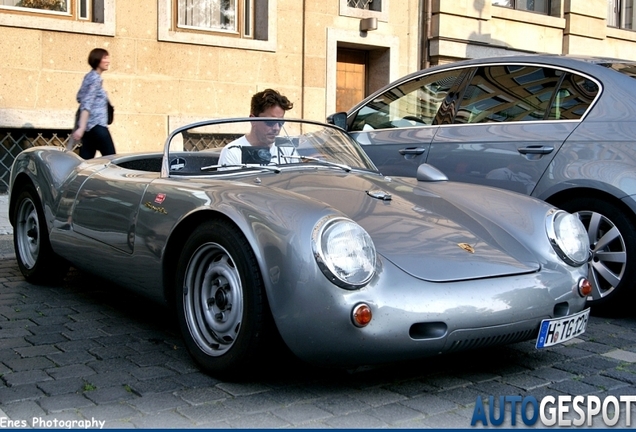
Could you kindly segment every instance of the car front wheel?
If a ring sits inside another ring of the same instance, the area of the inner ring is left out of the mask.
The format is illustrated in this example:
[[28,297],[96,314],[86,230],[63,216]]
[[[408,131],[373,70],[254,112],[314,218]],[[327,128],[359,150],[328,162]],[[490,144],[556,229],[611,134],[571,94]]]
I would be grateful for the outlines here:
[[600,310],[620,309],[628,297],[634,298],[634,278],[636,274],[636,229],[633,222],[619,209],[611,203],[594,198],[579,198],[560,204],[561,208],[577,215],[587,229],[592,255],[589,271],[589,276],[593,289],[592,293],[588,298],[588,304]]
[[231,224],[221,221],[208,221],[199,226],[186,241],[177,271],[176,300],[178,321],[188,350],[198,364],[208,372],[229,377],[238,377],[248,374],[251,365],[261,354],[268,332],[266,324],[267,308],[262,279],[255,256],[243,234]]

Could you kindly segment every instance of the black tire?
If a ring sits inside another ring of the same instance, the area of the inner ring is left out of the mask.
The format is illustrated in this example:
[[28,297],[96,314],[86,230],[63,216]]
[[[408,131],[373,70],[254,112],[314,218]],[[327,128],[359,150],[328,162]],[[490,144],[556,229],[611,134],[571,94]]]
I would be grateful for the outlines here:
[[598,312],[624,311],[624,307],[635,296],[634,287],[636,272],[636,228],[631,219],[612,203],[595,198],[578,198],[560,204],[561,208],[569,212],[577,214],[579,218],[587,228],[592,252],[592,259],[590,263],[589,279],[593,287],[592,295],[588,299],[588,305]]
[[41,202],[33,185],[27,185],[19,192],[14,209],[14,216],[15,225],[13,231],[13,237],[14,247],[19,268],[27,281],[37,284],[57,284],[61,282],[68,271],[70,264],[53,252],[50,242]]
[[253,365],[264,351],[272,332],[268,321],[269,313],[261,274],[254,254],[243,234],[235,226],[223,221],[207,221],[198,227],[187,240],[180,256],[176,278],[176,304],[178,321],[187,348],[194,359],[205,371],[214,375],[233,379],[249,376]]

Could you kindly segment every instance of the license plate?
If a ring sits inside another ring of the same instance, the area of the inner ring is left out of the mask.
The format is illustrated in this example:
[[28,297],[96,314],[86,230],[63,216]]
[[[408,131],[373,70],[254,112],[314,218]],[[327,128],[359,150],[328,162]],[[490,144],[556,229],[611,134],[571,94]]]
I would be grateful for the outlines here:
[[585,332],[590,312],[589,308],[578,313],[561,318],[543,320],[540,329],[536,344],[537,349],[555,345],[577,337]]

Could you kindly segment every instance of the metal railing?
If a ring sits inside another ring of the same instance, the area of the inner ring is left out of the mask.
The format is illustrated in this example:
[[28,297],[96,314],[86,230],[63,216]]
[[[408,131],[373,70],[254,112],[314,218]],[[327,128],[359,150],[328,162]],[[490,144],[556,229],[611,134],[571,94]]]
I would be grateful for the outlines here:
[[221,148],[233,141],[241,136],[241,134],[223,134],[201,133],[193,133],[185,131],[184,134],[184,149],[188,151],[200,151],[217,148]]
[[0,193],[7,193],[9,185],[9,177],[11,167],[15,159],[20,152],[31,147],[44,146],[54,146],[65,147],[70,135],[71,130],[14,129],[0,128]]
[[370,3],[374,2],[372,1],[374,0],[348,0],[348,6],[350,7],[362,9],[370,9]]

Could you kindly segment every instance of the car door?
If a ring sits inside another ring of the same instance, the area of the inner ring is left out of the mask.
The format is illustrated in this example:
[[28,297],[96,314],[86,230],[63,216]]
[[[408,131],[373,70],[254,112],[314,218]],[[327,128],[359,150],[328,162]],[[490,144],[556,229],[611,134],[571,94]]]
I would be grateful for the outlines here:
[[121,168],[113,164],[109,164],[105,169],[95,172],[84,181],[78,192],[72,214],[73,230],[78,233],[94,239],[127,253],[132,253],[134,249],[135,225],[142,197],[149,183],[154,179],[158,177],[158,173],[137,172]]
[[441,170],[451,180],[489,185],[530,194],[565,140],[579,124],[580,120],[593,101],[598,92],[598,85],[590,79],[580,75],[552,67],[528,64],[492,64],[478,67],[466,81],[452,124],[438,116],[437,121],[441,124],[430,147],[427,162]]
[[383,174],[397,176],[415,176],[418,166],[426,160],[429,147],[438,128],[434,121],[440,107],[465,72],[465,69],[453,69],[434,73],[418,75],[400,83],[386,91],[370,99],[360,108],[349,114],[348,129],[351,135],[363,148]]

